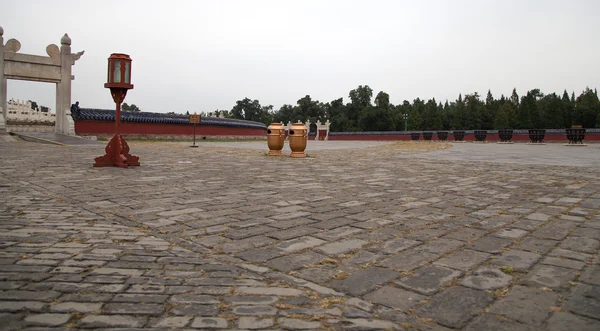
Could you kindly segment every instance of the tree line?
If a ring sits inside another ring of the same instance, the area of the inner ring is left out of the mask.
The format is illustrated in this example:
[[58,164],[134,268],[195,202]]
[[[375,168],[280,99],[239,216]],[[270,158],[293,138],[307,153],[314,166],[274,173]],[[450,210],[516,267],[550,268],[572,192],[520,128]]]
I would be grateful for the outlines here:
[[312,122],[330,120],[332,132],[357,131],[402,131],[406,128],[410,131],[432,130],[515,129],[557,129],[580,125],[585,128],[600,128],[600,104],[597,91],[587,88],[576,98],[574,91],[570,95],[566,90],[560,95],[555,93],[544,94],[538,89],[533,89],[520,96],[514,88],[510,96],[497,98],[489,90],[484,100],[477,92],[464,95],[460,94],[455,101],[438,102],[434,97],[426,101],[418,98],[410,102],[406,100],[397,105],[392,104],[388,93],[381,91],[373,98],[373,90],[367,85],[361,85],[349,92],[349,102],[345,103],[342,97],[325,103],[312,99],[309,94],[298,100],[295,105],[285,104],[275,111],[272,105],[262,106],[259,101],[246,98],[237,101],[230,111],[218,110],[208,114],[216,116],[223,115],[228,118],[243,119],[265,123],[280,122],[284,123],[310,120]]

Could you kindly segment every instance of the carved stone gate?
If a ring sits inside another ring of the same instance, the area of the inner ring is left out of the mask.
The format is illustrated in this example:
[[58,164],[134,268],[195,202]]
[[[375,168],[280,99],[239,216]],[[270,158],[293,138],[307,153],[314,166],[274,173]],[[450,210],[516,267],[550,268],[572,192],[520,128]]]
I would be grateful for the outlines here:
[[75,77],[71,75],[73,64],[83,55],[83,51],[75,54],[71,54],[71,40],[66,33],[61,39],[61,48],[54,44],[48,45],[45,50],[49,57],[17,53],[22,46],[17,39],[11,39],[4,43],[2,26],[0,28],[0,107],[2,113],[0,117],[0,131],[5,131],[5,127],[7,111],[7,80],[11,79],[52,83],[56,84],[56,119],[55,132],[68,135],[74,135],[73,121],[70,117],[71,93],[71,81]]

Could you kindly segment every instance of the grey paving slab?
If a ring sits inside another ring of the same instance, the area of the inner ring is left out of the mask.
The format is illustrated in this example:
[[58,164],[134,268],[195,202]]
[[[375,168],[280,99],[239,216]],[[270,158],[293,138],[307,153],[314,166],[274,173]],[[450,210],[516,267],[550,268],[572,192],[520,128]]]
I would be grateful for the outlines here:
[[[182,143],[130,142],[131,152],[141,158],[142,166],[125,169],[92,167],[93,158],[104,153],[104,145],[75,147],[2,140],[0,148],[0,322],[12,329],[186,329],[268,329],[275,328],[392,329],[411,328],[424,330],[473,329],[562,329],[570,324],[584,330],[597,324],[598,278],[600,167],[585,165],[596,156],[586,155],[579,159],[551,144],[543,146],[510,145],[513,150],[491,144],[467,146],[432,152],[447,145],[434,143],[338,142],[309,143],[307,160],[265,156],[266,142],[204,143],[194,150]],[[454,160],[441,156],[455,153],[464,159]],[[501,161],[479,160],[488,155]],[[535,158],[542,149],[550,155]],[[591,144],[585,151],[596,151]]]
[[547,165],[566,166],[589,167],[597,167],[600,162],[600,144],[589,144],[584,152],[581,149],[552,143],[540,146],[529,145],[522,143],[517,143],[509,145],[496,144],[492,143],[486,144],[465,143],[463,144],[454,144],[452,149],[436,151],[422,154],[403,156],[409,158],[422,158],[461,161],[475,161],[499,163],[516,163],[524,165],[537,165],[542,164]]

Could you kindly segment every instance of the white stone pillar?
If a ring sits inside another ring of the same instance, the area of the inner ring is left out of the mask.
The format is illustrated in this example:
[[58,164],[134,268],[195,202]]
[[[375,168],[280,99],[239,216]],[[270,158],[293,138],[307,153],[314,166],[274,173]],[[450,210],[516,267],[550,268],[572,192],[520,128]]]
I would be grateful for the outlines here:
[[3,113],[2,114],[3,109],[4,108],[0,107],[0,134],[5,133],[6,131],[6,123]]
[[0,129],[0,133],[6,132],[5,126],[7,114],[7,81],[4,75],[4,59],[5,55],[4,52],[3,29],[4,28],[0,27],[0,108],[2,111],[0,115],[2,118],[0,122],[5,124]]
[[328,140],[329,136],[330,128],[330,124],[331,124],[329,120],[327,120],[325,124],[326,134],[325,138],[324,139],[324,140]]
[[64,110],[70,108],[71,94],[71,71],[73,62],[71,52],[71,39],[66,33],[61,39],[60,55],[61,57],[61,81],[57,85],[56,109],[57,109],[55,132],[63,134],[68,134],[68,123],[66,118],[66,114]]
[[75,131],[74,122],[72,118],[70,108],[64,111],[65,117],[65,128],[64,126],[65,134],[66,134],[70,136],[75,136]]

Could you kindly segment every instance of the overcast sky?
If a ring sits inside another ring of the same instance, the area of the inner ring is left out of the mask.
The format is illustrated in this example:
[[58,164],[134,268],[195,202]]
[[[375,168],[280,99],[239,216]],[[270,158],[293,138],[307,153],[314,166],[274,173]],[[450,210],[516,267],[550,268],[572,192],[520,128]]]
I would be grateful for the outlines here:
[[[496,97],[510,93],[515,86],[521,96],[529,89],[540,88],[544,93],[561,92],[565,89],[579,93],[586,87],[600,87],[600,0],[567,0],[511,1],[507,0],[373,1],[181,1],[121,1],[0,0],[0,24],[4,29],[4,41],[14,37],[22,43],[21,53],[44,55],[46,46],[52,42],[60,46],[60,39],[65,32],[72,38],[72,52],[86,51],[74,67],[72,102],[79,101],[82,108],[115,108],[109,93],[105,88],[107,58],[112,53],[127,53],[133,58],[132,79],[135,89],[129,92],[125,102],[135,104],[144,111],[164,112],[207,111],[232,108],[236,100],[248,97],[277,108],[286,103],[294,104],[306,94],[324,103],[340,97],[348,103],[348,92],[359,85],[369,85],[376,93],[382,90],[388,93],[392,102],[396,104],[406,100],[435,98],[439,101],[455,100],[459,94],[478,92],[484,96],[489,88]],[[55,89],[53,84],[10,80],[8,84],[8,98],[35,100],[55,109]]]

